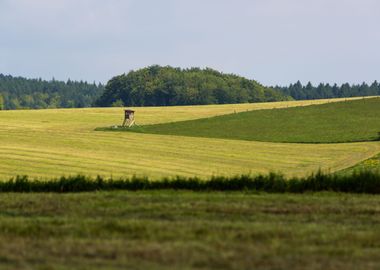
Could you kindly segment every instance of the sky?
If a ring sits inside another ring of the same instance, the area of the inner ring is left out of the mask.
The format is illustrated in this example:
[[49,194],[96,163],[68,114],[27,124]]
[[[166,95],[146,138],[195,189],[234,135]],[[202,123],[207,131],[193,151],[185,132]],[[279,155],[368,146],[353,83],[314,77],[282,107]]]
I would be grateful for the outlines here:
[[374,0],[105,0],[0,0],[0,73],[30,78],[86,80],[105,83],[114,76],[154,64],[186,68],[191,67],[209,67],[227,73],[232,73],[256,80],[266,85],[287,85],[296,81],[318,83],[359,83],[380,80],[380,0]]

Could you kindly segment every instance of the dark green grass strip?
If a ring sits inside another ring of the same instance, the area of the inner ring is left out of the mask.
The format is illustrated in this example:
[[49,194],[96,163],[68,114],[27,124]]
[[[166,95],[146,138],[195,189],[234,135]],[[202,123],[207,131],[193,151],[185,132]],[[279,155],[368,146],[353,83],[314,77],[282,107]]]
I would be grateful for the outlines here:
[[79,175],[44,181],[38,180],[31,180],[26,176],[20,176],[0,183],[0,192],[58,192],[62,193],[71,192],[78,192],[101,191],[124,190],[134,191],[145,190],[164,190],[168,189],[179,190],[206,191],[260,191],[272,193],[297,193],[327,191],[357,193],[380,194],[380,174],[368,171],[364,171],[346,175],[326,174],[319,172],[308,177],[302,178],[287,178],[282,175],[273,173],[266,175],[260,175],[256,176],[244,175],[232,177],[213,177],[207,181],[196,178],[190,178],[178,177],[171,179],[165,179],[154,181],[144,178],[140,178],[134,177],[130,179],[105,179],[101,177],[94,178]]
[[194,120],[144,126],[127,129],[97,129],[100,130],[127,131],[156,134],[216,138],[256,141],[302,143],[339,143],[348,142],[371,141],[378,140],[380,135],[380,98],[368,99],[292,108],[252,111]]

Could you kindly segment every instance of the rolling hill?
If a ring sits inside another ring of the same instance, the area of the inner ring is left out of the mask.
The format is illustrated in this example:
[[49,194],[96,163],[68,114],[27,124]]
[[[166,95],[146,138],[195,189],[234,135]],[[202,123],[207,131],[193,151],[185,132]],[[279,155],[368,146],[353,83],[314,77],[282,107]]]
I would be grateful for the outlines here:
[[188,105],[223,104],[262,102],[292,100],[290,96],[283,94],[280,90],[276,90],[270,87],[266,87],[254,80],[250,80],[243,77],[231,74],[225,74],[209,68],[203,69],[197,68],[183,69],[179,68],[156,66],[151,66],[146,68],[141,69],[117,76],[113,78],[108,82],[102,95],[96,102],[97,106],[106,107],[119,105],[132,106],[165,106]]
[[378,140],[380,135],[380,98],[372,98],[368,99],[363,99],[351,100],[346,102],[330,103],[316,106],[300,107],[281,109],[250,111],[194,120],[143,126],[133,128],[127,130],[152,134],[198,137],[255,141],[297,143],[334,143],[368,141]]
[[[211,175],[233,175],[245,173],[267,173],[271,171],[282,172],[287,175],[306,175],[319,169],[335,171],[350,167],[379,153],[380,143],[371,142],[344,144],[290,144],[207,138],[186,137],[169,135],[144,134],[128,132],[103,132],[95,131],[95,127],[117,125],[123,121],[123,108],[90,108],[88,109],[65,109],[5,111],[0,111],[0,154],[3,158],[0,164],[0,179],[5,179],[17,175],[26,175],[43,178],[58,177],[62,175],[74,175],[79,173],[91,176],[101,175],[118,177],[122,176],[143,175],[153,178],[169,177],[177,175],[207,177]],[[336,101],[334,100],[308,101],[201,106],[161,107],[152,107],[136,108],[136,120],[139,125],[155,124],[209,117],[233,112],[299,106]]]

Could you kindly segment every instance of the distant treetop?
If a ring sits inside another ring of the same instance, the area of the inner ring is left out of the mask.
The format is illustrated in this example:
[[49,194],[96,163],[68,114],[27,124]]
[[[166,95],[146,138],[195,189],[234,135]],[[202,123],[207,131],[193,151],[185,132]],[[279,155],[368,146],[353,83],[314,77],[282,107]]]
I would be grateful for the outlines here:
[[97,106],[104,107],[115,106],[119,107],[126,106],[161,106],[184,105],[222,104],[292,100],[301,100],[366,96],[380,95],[380,84],[376,81],[369,85],[365,83],[353,85],[347,83],[340,85],[320,84],[315,86],[310,83],[303,85],[299,81],[286,87],[266,87],[254,80],[250,80],[233,74],[227,74],[211,69],[192,68],[186,69],[154,65],[114,77],[107,83],[106,87],[100,84],[69,80],[65,82],[53,79],[49,81],[38,79],[29,79],[0,74],[0,110],[19,109],[66,108],[75,108]]
[[0,109],[32,109],[57,108],[91,107],[96,99],[100,96],[104,89],[103,85],[93,83],[91,84],[83,81],[77,82],[69,80],[66,82],[58,81],[54,79],[47,81],[40,79],[28,79],[20,77],[13,77],[9,75],[0,74]]
[[233,74],[225,74],[209,68],[204,69],[196,68],[184,69],[167,66],[151,66],[142,69],[117,76],[111,79],[107,84],[103,95],[97,100],[96,105],[105,107],[110,106],[118,106],[123,103],[126,106],[160,106],[183,105],[223,104],[288,100],[292,98],[272,88],[265,87],[254,80],[250,80]]
[[283,94],[288,95],[297,100],[323,99],[332,98],[354,97],[367,96],[373,96],[380,95],[380,84],[376,81],[369,85],[365,83],[355,85],[351,85],[347,83],[343,84],[339,87],[337,84],[331,85],[322,83],[317,86],[313,86],[310,82],[303,86],[299,80],[298,82],[287,87],[274,87],[277,89],[283,93]]

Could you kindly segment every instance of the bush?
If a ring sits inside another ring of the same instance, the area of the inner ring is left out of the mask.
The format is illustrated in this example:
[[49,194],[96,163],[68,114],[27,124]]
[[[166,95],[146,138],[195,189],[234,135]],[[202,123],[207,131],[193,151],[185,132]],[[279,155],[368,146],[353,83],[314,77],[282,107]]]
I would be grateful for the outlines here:
[[380,194],[380,174],[368,171],[355,172],[351,175],[339,175],[325,174],[321,172],[302,178],[298,178],[294,177],[289,179],[280,174],[271,173],[267,175],[260,175],[256,176],[244,175],[231,177],[215,176],[208,180],[203,180],[196,177],[190,178],[183,177],[167,178],[155,181],[150,180],[146,177],[135,177],[123,179],[105,179],[99,176],[95,179],[81,175],[65,177],[43,181],[39,180],[31,180],[26,176],[18,176],[7,181],[0,181],[0,192],[57,192],[61,193],[72,192],[79,192],[125,190],[133,191],[144,190],[161,190],[166,189],[181,190],[204,191],[259,191],[273,193],[298,193],[327,191],[357,193]]

